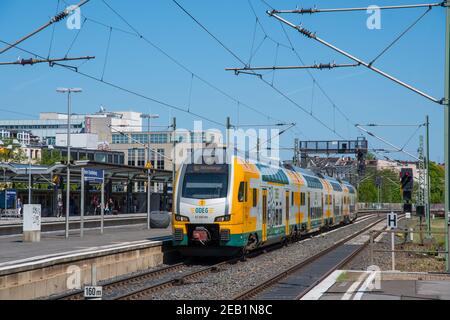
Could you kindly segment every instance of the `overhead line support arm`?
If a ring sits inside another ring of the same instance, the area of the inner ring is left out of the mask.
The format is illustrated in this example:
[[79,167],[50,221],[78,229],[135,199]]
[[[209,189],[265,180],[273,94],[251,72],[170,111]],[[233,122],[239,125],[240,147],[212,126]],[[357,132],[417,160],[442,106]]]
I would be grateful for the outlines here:
[[300,26],[298,26],[283,18],[276,14],[271,11],[267,11],[267,14],[275,18],[281,22],[295,29],[303,35],[314,40],[332,49],[363,66],[404,87],[434,102],[443,105],[448,102],[444,99],[437,99],[396,78],[385,72],[362,60],[339,48],[331,44],[317,36],[316,34]]

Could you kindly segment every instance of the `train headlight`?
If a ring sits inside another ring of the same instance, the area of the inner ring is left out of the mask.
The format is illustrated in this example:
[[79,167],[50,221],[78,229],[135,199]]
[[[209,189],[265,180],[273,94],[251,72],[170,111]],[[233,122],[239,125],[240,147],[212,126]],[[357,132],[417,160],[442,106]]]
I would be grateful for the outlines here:
[[175,215],[175,221],[182,222],[190,222],[190,219],[187,217],[179,215]]
[[217,217],[215,220],[215,222],[229,222],[231,219],[231,215],[224,215],[226,216]]

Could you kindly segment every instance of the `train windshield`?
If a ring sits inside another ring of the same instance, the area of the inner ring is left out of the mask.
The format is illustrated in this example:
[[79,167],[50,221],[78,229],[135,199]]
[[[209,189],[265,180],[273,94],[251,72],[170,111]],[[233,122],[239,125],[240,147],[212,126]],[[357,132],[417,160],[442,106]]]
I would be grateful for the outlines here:
[[229,170],[228,165],[188,165],[186,169],[186,173],[184,177],[182,195],[183,198],[194,199],[218,199],[227,197]]

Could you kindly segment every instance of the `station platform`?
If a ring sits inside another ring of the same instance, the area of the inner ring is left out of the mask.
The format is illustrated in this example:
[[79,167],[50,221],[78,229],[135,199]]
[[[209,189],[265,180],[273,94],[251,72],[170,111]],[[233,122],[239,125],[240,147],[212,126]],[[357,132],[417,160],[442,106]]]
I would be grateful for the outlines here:
[[304,296],[301,300],[450,300],[450,275],[446,274],[422,273],[410,273],[391,271],[381,271],[379,272],[347,270],[337,270],[319,284]]
[[[144,218],[148,215],[145,213],[129,213],[131,214],[108,215],[104,215],[105,219],[116,219],[137,218]],[[19,218],[0,218],[0,226],[12,225],[21,224],[23,219]],[[62,222],[65,221],[65,217],[42,217],[41,221],[43,224],[48,223]],[[91,215],[83,217],[85,221],[100,219],[100,215]],[[76,222],[80,221],[80,216],[70,216],[69,219],[70,222]]]
[[122,245],[145,240],[160,240],[171,236],[171,227],[164,229],[153,229],[147,230],[146,226],[140,225],[132,226],[106,227],[102,236],[98,228],[85,230],[83,238],[80,238],[79,230],[71,230],[69,234],[69,239],[65,239],[65,234],[62,230],[51,234],[41,234],[41,242],[35,243],[27,243],[22,241],[22,236],[12,236],[0,238],[0,269],[7,265],[19,264],[26,261],[38,260],[61,255],[83,251],[92,251],[101,247]]
[[[136,272],[140,272],[163,264],[165,247],[170,248],[172,228],[162,229],[148,229],[144,225],[105,228],[102,236],[99,229],[93,229],[85,230],[84,238],[80,238],[79,230],[71,230],[69,239],[65,239],[65,232],[59,232],[41,234],[41,242],[35,243],[24,243],[21,236],[0,237],[0,300],[16,300],[44,298],[63,293],[75,289],[80,289],[83,285],[91,283],[91,269],[96,266],[97,273],[96,277],[97,281],[102,281]],[[72,285],[73,279],[78,279],[78,284]]]
[[[119,215],[104,215],[104,227],[113,227],[133,225],[143,225],[147,223],[147,214],[123,214]],[[6,236],[14,236],[21,235],[23,231],[23,221],[19,218],[10,218],[6,219],[0,219],[0,238]],[[49,218],[43,217],[41,221],[41,232],[46,233],[65,230],[65,217],[58,218],[54,217]],[[84,217],[84,225],[86,229],[100,227],[101,221],[101,216],[95,215],[97,216],[88,216]],[[72,231],[80,228],[80,216],[69,217],[69,227]]]

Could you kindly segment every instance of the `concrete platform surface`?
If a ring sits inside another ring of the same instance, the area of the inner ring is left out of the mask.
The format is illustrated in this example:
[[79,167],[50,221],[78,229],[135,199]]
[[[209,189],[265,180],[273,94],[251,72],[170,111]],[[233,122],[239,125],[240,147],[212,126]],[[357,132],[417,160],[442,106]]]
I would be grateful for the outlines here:
[[391,272],[356,271],[337,270],[309,292],[301,300],[450,300],[450,275],[444,274],[413,273]]
[[[114,219],[138,218],[143,218],[148,217],[146,213],[139,213],[135,214],[131,214],[109,215],[105,215],[105,220]],[[17,225],[21,225],[23,221],[21,218],[0,218],[0,227],[2,226]],[[42,217],[41,222],[44,223],[58,223],[65,222],[65,217],[55,218],[57,217]],[[100,220],[102,216],[96,215],[97,216],[90,215],[84,217],[84,221]],[[80,221],[80,216],[72,216],[68,218],[70,222],[76,222]]]
[[172,231],[170,227],[166,229],[155,229],[147,230],[145,226],[139,225],[135,226],[115,227],[106,228],[102,236],[99,229],[94,229],[86,230],[83,240],[81,239],[78,231],[71,231],[69,239],[65,239],[65,232],[56,232],[52,234],[41,234],[41,242],[37,243],[24,243],[21,236],[0,238],[0,268],[23,263],[71,253],[93,250],[100,247],[111,246],[120,246],[125,244],[147,240],[160,240],[171,235]]

